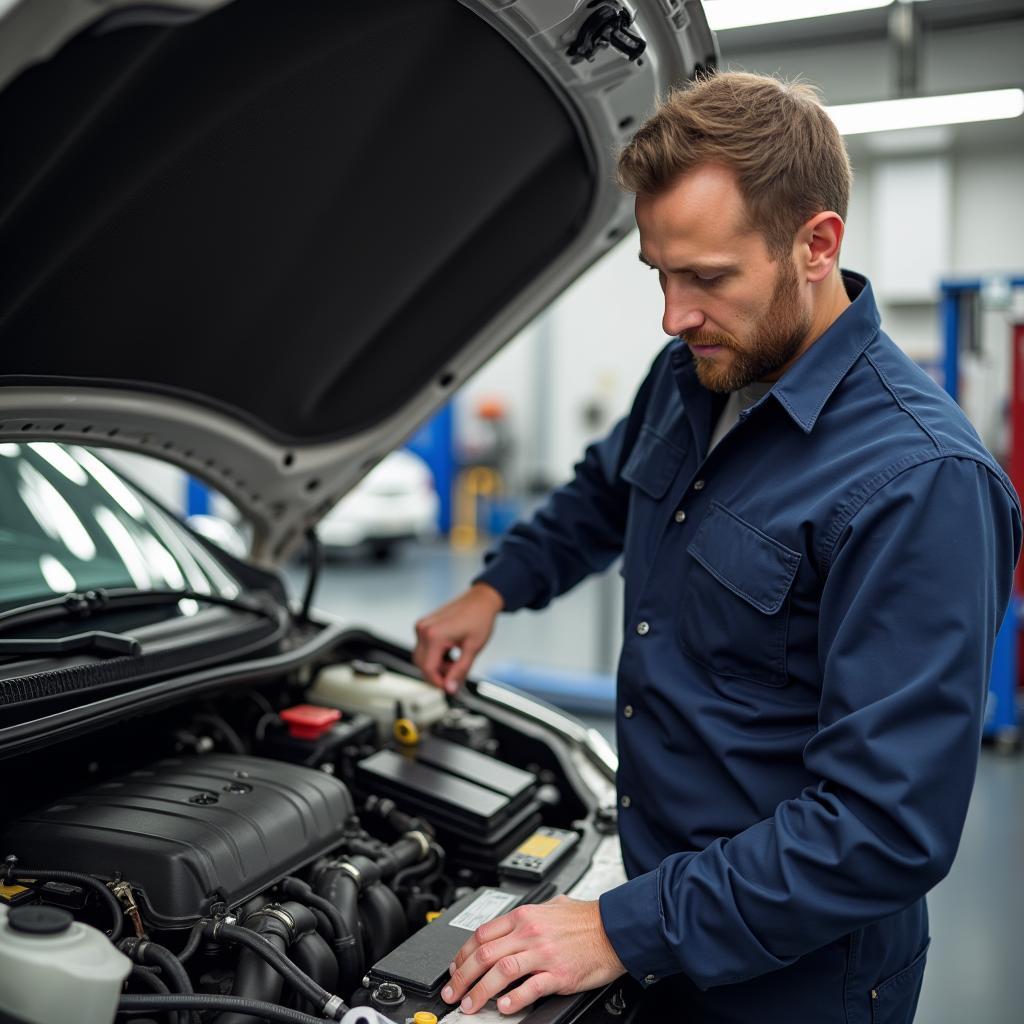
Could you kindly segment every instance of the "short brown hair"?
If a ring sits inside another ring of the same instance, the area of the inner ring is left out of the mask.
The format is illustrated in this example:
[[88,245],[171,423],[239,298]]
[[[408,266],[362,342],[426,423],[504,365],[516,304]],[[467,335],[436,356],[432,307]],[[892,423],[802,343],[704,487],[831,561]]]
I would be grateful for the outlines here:
[[774,260],[789,252],[798,227],[820,211],[831,210],[846,218],[852,174],[848,156],[839,132],[821,104],[815,87],[802,83],[785,83],[774,78],[743,72],[723,72],[702,77],[683,88],[673,90],[619,155],[618,181],[626,191],[653,196],[671,186],[683,174],[704,163],[721,163],[734,169],[752,226],[762,234]]

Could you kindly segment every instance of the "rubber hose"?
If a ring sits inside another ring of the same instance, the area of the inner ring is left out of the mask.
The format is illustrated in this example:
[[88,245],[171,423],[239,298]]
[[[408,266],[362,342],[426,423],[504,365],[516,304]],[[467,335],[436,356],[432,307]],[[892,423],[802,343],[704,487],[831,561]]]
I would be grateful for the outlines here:
[[339,986],[345,991],[350,991],[360,984],[364,971],[365,962],[359,926],[358,887],[354,877],[346,871],[335,867],[324,870],[317,879],[316,886],[317,893],[331,903],[337,910],[344,927],[344,934],[338,936],[334,946],[340,972]]
[[410,882],[427,876],[437,868],[439,857],[432,850],[427,859],[404,868],[395,874],[390,881],[391,886],[396,889],[405,886]]
[[188,961],[198,948],[202,940],[203,934],[203,920],[198,920],[191,930],[186,943],[182,950],[177,955],[178,961],[183,964]]
[[[259,954],[292,985],[304,998],[308,999],[317,1007],[318,1013],[326,1003],[334,998],[333,994],[325,990],[301,970],[262,935],[249,928],[235,925],[220,925],[217,931],[217,936],[235,942]],[[285,936],[286,942],[288,937],[287,932]]]
[[[291,957],[295,963],[319,984],[329,991],[335,993],[338,989],[339,971],[338,964],[331,946],[318,933],[314,932],[301,937],[289,950]],[[314,1006],[314,1010],[319,1008]]]
[[357,940],[336,906],[327,899],[316,894],[308,884],[300,879],[289,877],[284,879],[281,886],[282,892],[309,906],[314,914],[323,913],[328,919],[332,934],[325,936],[329,942],[340,973],[346,978],[344,985],[346,991],[353,989],[359,978],[355,973],[357,966],[351,952],[351,948]]
[[368,961],[371,965],[379,960],[403,941],[406,936],[406,921],[404,909],[397,896],[383,884],[378,882],[368,887],[362,895],[359,905],[368,951]]
[[71,871],[25,869],[19,866],[15,867],[9,863],[5,879],[9,885],[14,879],[21,883],[28,879],[30,885],[34,881],[56,881],[72,883],[91,888],[109,908],[113,923],[109,933],[110,940],[115,943],[121,936],[123,928],[124,914],[122,906],[106,884],[90,875]]
[[329,944],[333,942],[336,937],[336,932],[334,927],[326,914],[322,911],[316,908],[311,908],[317,923],[317,933],[321,935]]
[[[131,970],[131,977],[141,982],[147,986],[154,992],[161,995],[171,995],[170,989],[156,974],[135,964]],[[177,1024],[179,1010],[168,1009],[167,1014],[169,1024]]]
[[[117,948],[136,963],[160,968],[163,976],[175,991],[187,995],[193,994],[191,982],[183,966],[174,954],[165,947],[145,939],[130,937],[121,941]],[[177,1014],[179,1024],[189,1024],[192,1015],[183,1010]]]
[[[280,1002],[284,979],[261,955],[249,949],[243,949],[238,958],[232,995],[239,998],[276,1004]],[[287,937],[284,923],[268,915],[258,916],[248,927],[261,935],[283,955],[286,949]],[[216,1018],[216,1024],[259,1024],[261,1017],[229,1010]]]
[[383,819],[395,832],[400,834],[413,831],[423,831],[432,836],[433,831],[427,823],[402,811],[390,798],[371,796],[367,800],[365,806],[368,811]]
[[124,1012],[137,1011],[175,1009],[202,1010],[206,1009],[235,1011],[245,1013],[280,1024],[323,1024],[324,1018],[310,1015],[266,1002],[220,995],[202,993],[190,995],[173,994],[169,996],[159,995],[122,995],[117,1008]]
[[281,884],[281,890],[283,894],[311,908],[315,908],[325,914],[331,923],[335,936],[339,936],[345,933],[345,924],[336,906],[327,899],[317,894],[309,884],[302,880],[294,877],[286,877]]
[[390,878],[403,869],[415,864],[424,859],[426,855],[420,842],[412,838],[402,838],[386,848],[376,860],[382,878]]

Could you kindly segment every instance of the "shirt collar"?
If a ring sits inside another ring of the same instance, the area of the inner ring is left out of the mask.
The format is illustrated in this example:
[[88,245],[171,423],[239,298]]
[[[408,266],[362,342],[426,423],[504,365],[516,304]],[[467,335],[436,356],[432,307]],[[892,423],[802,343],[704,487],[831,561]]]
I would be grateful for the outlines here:
[[[870,284],[864,276],[850,271],[842,271],[843,282],[851,303],[756,405],[761,405],[772,395],[805,433],[810,433],[828,399],[879,330],[880,316]],[[693,389],[703,393],[705,388],[696,385],[692,354],[684,343],[677,339],[672,358],[681,386],[688,390],[693,401]]]
[[847,271],[842,271],[843,282],[851,303],[827,329],[776,383],[770,392],[805,433],[810,433],[827,401],[867,346],[877,335],[880,325],[880,316],[870,284],[862,275]]

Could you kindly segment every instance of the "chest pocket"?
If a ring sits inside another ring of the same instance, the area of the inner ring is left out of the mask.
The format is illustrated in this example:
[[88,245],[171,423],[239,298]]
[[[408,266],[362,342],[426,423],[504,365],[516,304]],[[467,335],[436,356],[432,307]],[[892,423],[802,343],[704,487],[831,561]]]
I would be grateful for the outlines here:
[[683,450],[657,433],[650,427],[645,425],[641,429],[630,455],[621,471],[621,477],[656,501],[661,499],[674,479],[685,454]]
[[783,686],[787,680],[786,652],[789,614],[789,594],[802,556],[751,525],[715,501],[704,518],[687,550],[697,564],[689,566],[683,597],[680,637],[685,652],[717,675],[737,677],[772,686]]

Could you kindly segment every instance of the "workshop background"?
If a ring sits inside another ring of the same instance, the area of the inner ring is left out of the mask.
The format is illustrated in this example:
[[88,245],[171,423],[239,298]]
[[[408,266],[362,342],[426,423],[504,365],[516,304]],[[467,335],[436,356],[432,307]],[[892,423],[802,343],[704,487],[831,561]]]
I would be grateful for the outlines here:
[[[472,577],[492,536],[538,501],[548,487],[564,479],[588,441],[602,434],[624,411],[654,356],[663,345],[657,277],[638,262],[636,233],[626,238],[484,368],[409,445],[416,454],[389,458],[323,526],[330,557],[318,587],[317,605],[411,646],[414,620],[459,593]],[[856,174],[842,263],[871,278],[888,333],[959,400],[992,450],[1024,489],[1024,394],[1013,389],[1024,377],[1024,209],[1024,116],[985,120],[985,97],[967,102],[966,122],[886,131],[883,109],[870,130],[846,137]],[[915,2],[745,3],[740,0],[707,0],[706,11],[718,34],[723,66],[807,80],[819,85],[829,106],[911,97],[981,93],[1024,86],[1024,0],[919,0]],[[1019,981],[1019,927],[1024,918],[1024,762],[1019,753],[1016,613],[1005,627],[994,668],[987,739],[963,844],[952,872],[931,897],[934,938],[918,1018],[922,1024],[1019,1021],[1024,993]],[[544,612],[505,617],[478,663],[478,673],[526,689],[576,713],[613,740],[612,701],[621,612],[620,578],[615,570],[588,582]],[[114,452],[110,456],[165,502],[229,543],[246,532],[224,500],[170,467]],[[727,28],[721,26],[816,9],[840,13]],[[288,570],[294,593],[301,593],[308,566],[299,560]],[[942,107],[952,117],[962,104],[948,100]]]

